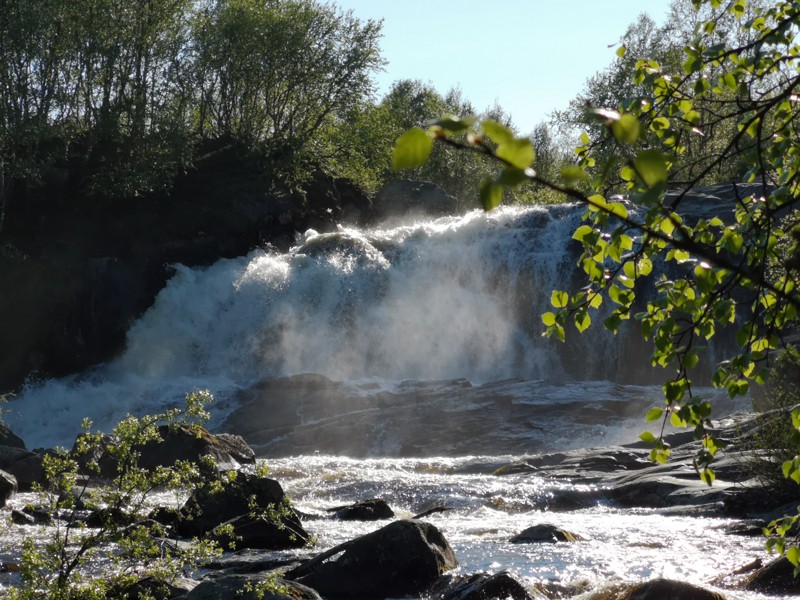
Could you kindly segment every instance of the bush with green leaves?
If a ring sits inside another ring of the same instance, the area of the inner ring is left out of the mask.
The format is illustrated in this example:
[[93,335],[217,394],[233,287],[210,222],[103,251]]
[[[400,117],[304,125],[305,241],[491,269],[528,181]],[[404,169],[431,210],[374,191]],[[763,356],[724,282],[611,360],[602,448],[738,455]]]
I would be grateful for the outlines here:
[[[506,190],[533,182],[586,206],[583,221],[572,236],[584,248],[578,264],[587,277],[580,290],[554,290],[551,309],[542,315],[545,336],[563,340],[570,325],[581,332],[590,326],[603,302],[613,305],[602,325],[615,334],[625,320],[638,320],[642,335],[652,344],[652,365],[665,368],[664,404],[650,409],[645,418],[658,426],[655,432],[644,432],[641,437],[652,445],[651,459],[664,463],[671,453],[663,434],[666,423],[692,428],[700,444],[694,461],[697,472],[710,485],[714,480],[713,460],[722,443],[715,438],[710,419],[713,407],[694,387],[703,350],[712,338],[729,330],[738,348],[713,367],[712,382],[733,396],[747,394],[751,382],[764,383],[772,352],[787,345],[797,328],[800,305],[800,210],[800,44],[797,37],[800,7],[797,2],[748,3],[744,0],[693,0],[694,8],[704,11],[678,59],[665,64],[654,58],[640,58],[633,64],[634,97],[622,99],[617,105],[590,108],[604,139],[602,161],[595,155],[599,146],[588,131],[583,133],[574,164],[564,166],[554,179],[537,173],[533,144],[496,121],[450,116],[404,133],[397,141],[393,157],[396,168],[415,168],[429,157],[435,142],[495,158],[501,172],[480,183],[480,196],[486,210],[498,206]],[[730,182],[735,201],[719,213],[685,220],[681,215],[687,196],[708,174],[734,163],[741,166],[743,188]],[[688,177],[671,177],[694,143],[712,130],[725,135]],[[783,552],[796,566],[800,564],[800,549],[783,537],[800,518],[796,514],[772,526],[770,548]],[[800,454],[783,463],[784,475],[800,482]],[[610,180],[618,180],[632,205],[608,194]],[[634,302],[645,281],[650,281],[656,291],[642,303]],[[737,28],[737,33],[720,39],[717,29],[722,26]],[[793,428],[800,429],[800,408],[791,411]],[[671,266],[667,278],[654,264]]]
[[[197,391],[187,395],[185,407],[138,418],[129,415],[115,427],[109,437],[90,432],[91,422],[84,421],[85,433],[79,436],[72,451],[59,450],[44,457],[45,483],[38,488],[40,504],[53,518],[45,539],[29,536],[24,541],[19,562],[21,579],[20,586],[9,591],[9,599],[20,600],[46,597],[54,600],[95,599],[120,596],[121,592],[145,575],[162,584],[170,583],[182,574],[191,573],[206,560],[221,552],[216,544],[208,540],[195,540],[188,544],[174,545],[167,540],[165,527],[147,517],[153,507],[149,501],[152,493],[173,491],[181,495],[202,479],[200,465],[181,460],[172,465],[146,469],[138,465],[142,446],[160,440],[159,426],[196,424],[209,417],[205,406],[212,400],[209,392]],[[110,480],[100,478],[100,456],[111,456],[116,470]],[[95,516],[94,523],[87,524],[87,511]]]

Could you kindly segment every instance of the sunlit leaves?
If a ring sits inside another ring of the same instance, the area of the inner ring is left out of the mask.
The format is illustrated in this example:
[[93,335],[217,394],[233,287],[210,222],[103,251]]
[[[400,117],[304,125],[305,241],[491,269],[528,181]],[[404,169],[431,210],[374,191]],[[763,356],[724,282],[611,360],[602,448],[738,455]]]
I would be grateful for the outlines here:
[[662,418],[664,411],[663,409],[658,407],[654,407],[647,412],[645,418],[647,422],[657,421]]
[[392,167],[397,170],[404,169],[412,169],[421,165],[427,160],[431,153],[433,146],[433,139],[426,131],[417,127],[408,130],[399,137],[395,144],[392,157]]
[[634,169],[647,187],[654,187],[660,184],[666,184],[668,170],[666,156],[661,152],[657,150],[643,150],[637,154],[634,160]]
[[503,186],[497,183],[491,178],[485,178],[481,183],[479,189],[479,197],[483,208],[487,211],[492,210],[501,204],[503,199]]
[[639,138],[641,129],[638,119],[632,113],[623,113],[617,121],[612,122],[611,127],[612,133],[617,140],[628,145],[634,145]]

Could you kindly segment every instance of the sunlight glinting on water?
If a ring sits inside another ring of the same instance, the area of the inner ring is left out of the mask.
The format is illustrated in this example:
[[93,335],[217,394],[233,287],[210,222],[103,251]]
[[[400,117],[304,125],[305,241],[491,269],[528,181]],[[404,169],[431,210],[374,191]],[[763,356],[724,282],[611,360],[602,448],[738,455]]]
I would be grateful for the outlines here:
[[[731,535],[725,531],[735,520],[669,516],[647,509],[613,509],[598,503],[578,511],[558,512],[541,509],[547,494],[566,485],[527,475],[494,476],[490,471],[479,473],[481,465],[493,465],[507,457],[432,458],[426,459],[353,459],[319,455],[267,460],[272,475],[280,480],[301,511],[321,516],[330,508],[376,497],[386,500],[401,519],[435,506],[448,506],[451,510],[424,517],[439,528],[454,548],[462,573],[512,571],[532,581],[556,581],[564,584],[584,579],[594,586],[611,581],[637,581],[661,576],[707,585],[713,578],[764,555],[763,539]],[[344,522],[323,519],[307,521],[307,527],[318,537],[319,551],[382,527],[382,522]],[[529,526],[543,523],[553,524],[584,537],[586,541],[552,544],[513,544],[507,540]],[[727,597],[755,599],[759,595],[726,590]]]

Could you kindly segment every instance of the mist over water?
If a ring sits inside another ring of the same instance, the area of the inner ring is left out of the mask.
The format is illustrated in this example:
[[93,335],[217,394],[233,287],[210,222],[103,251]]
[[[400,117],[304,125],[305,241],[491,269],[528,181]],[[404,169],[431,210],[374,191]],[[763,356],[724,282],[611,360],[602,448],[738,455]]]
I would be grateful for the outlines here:
[[[552,289],[572,289],[581,279],[576,273],[577,244],[570,239],[584,209],[573,204],[547,207],[507,208],[369,230],[343,228],[333,233],[306,232],[288,253],[258,250],[242,258],[222,260],[204,269],[175,265],[175,274],[146,313],[129,329],[126,351],[114,361],[79,375],[32,385],[9,404],[8,422],[30,447],[72,444],[82,419],[90,416],[96,428],[107,430],[127,413],[142,414],[181,404],[184,395],[193,389],[210,389],[217,398],[212,426],[219,424],[236,405],[236,392],[263,380],[305,373],[320,374],[334,381],[389,390],[403,382],[463,379],[477,385],[509,379],[564,384],[578,380],[616,380],[620,367],[643,355],[624,357],[627,336],[610,336],[599,324],[563,345],[542,337],[541,313],[548,308]],[[556,393],[538,401],[560,403]]]

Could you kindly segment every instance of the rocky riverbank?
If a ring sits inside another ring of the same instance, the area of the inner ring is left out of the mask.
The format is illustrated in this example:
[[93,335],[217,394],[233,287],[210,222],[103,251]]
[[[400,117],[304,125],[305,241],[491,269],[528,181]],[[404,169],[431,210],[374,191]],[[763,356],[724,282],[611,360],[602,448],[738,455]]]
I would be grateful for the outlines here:
[[[233,590],[269,581],[274,598],[354,598],[421,597],[446,600],[565,598],[582,594],[580,598],[721,598],[723,588],[754,590],[769,594],[800,593],[799,588],[782,561],[743,566],[730,557],[731,573],[719,573],[714,592],[659,578],[635,585],[615,584],[592,590],[578,583],[531,582],[501,568],[492,573],[447,574],[457,567],[459,558],[442,532],[425,518],[432,513],[446,519],[448,506],[440,506],[410,519],[400,519],[385,503],[353,497],[354,506],[340,506],[325,515],[305,515],[289,508],[276,517],[273,510],[285,502],[280,483],[254,471],[255,455],[239,436],[179,428],[164,430],[164,443],[145,447],[139,462],[151,470],[178,460],[198,460],[209,454],[224,473],[236,470],[236,477],[227,476],[221,489],[198,487],[178,510],[155,510],[148,517],[159,521],[168,533],[165,542],[177,546],[194,537],[209,537],[223,543],[236,539],[236,548],[207,564],[202,578],[178,581],[158,598],[212,599],[229,597]],[[794,508],[798,500],[779,496],[763,486],[753,461],[759,458],[747,440],[787,415],[777,411],[756,415],[733,415],[714,424],[717,436],[729,445],[717,462],[717,480],[712,488],[701,483],[690,462],[697,445],[689,432],[669,436],[673,457],[665,466],[650,463],[643,443],[534,455],[504,464],[477,463],[470,466],[499,478],[519,475],[569,482],[563,493],[548,496],[544,507],[553,513],[576,510],[600,503],[610,506],[655,509],[666,515],[727,516],[737,518],[728,535],[759,535],[764,523]],[[40,480],[42,451],[29,452],[13,433],[4,430],[0,448],[4,502],[9,502],[4,518],[19,527],[40,528],[60,517],[33,506],[14,508],[14,494]],[[275,560],[273,550],[308,546],[318,519],[387,521],[386,525],[314,556]],[[582,535],[543,522],[520,530],[510,541],[516,544],[581,544]],[[69,516],[95,528],[104,515],[84,509]],[[225,523],[231,538],[220,537],[217,527]],[[135,590],[151,589],[143,579]],[[12,572],[0,576],[11,582],[16,575]],[[13,561],[5,567],[13,571]]]

